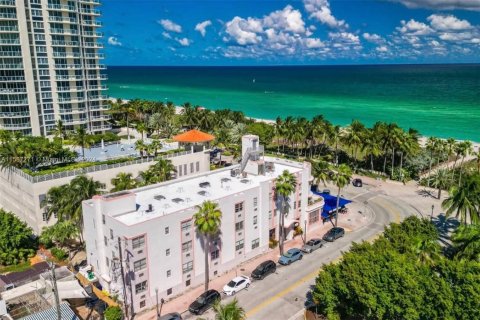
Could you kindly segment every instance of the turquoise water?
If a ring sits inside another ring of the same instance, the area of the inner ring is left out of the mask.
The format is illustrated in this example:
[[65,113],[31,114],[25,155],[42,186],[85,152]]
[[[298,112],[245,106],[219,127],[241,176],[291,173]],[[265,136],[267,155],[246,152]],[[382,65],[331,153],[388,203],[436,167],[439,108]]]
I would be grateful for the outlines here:
[[480,141],[480,65],[391,65],[387,66],[318,66],[272,67],[108,67],[109,96],[128,99],[137,98],[172,101],[176,104],[187,102],[213,109],[226,108],[243,111],[246,115],[258,118],[274,119],[278,116],[303,116],[309,118],[321,113],[334,124],[346,125],[356,118],[368,125],[378,121],[395,122],[405,128],[415,128],[425,135]]

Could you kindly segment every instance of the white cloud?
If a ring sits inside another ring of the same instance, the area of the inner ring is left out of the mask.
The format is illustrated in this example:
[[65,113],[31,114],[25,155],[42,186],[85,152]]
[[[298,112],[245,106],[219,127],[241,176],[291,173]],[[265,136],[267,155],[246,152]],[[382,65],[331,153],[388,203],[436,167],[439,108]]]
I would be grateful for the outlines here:
[[343,20],[339,20],[333,16],[330,8],[330,4],[328,0],[303,0],[306,11],[310,14],[310,18],[314,18],[320,22],[332,28],[340,28],[344,27],[348,28],[348,24]]
[[122,46],[123,44],[119,41],[117,37],[112,36],[108,38],[108,44],[112,45],[113,46]]
[[473,34],[470,32],[462,32],[458,33],[444,33],[439,36],[440,39],[447,41],[455,41],[457,42],[462,41],[469,40],[473,38]]
[[177,38],[175,39],[180,45],[185,46],[189,46],[191,44],[191,40],[187,38]]
[[182,31],[182,27],[179,25],[168,19],[162,19],[157,22],[167,31],[169,31],[177,33],[181,33]]
[[401,21],[402,26],[401,27],[397,27],[397,30],[404,34],[413,35],[425,35],[430,34],[434,32],[432,28],[424,23],[413,20],[415,19],[411,19],[407,22],[404,20]]
[[363,33],[363,38],[368,41],[374,43],[380,43],[384,41],[384,39],[380,36],[377,34]]
[[461,20],[456,17],[452,15],[443,15],[433,14],[427,18],[433,28],[437,30],[443,31],[462,30],[471,29],[472,25],[466,20]]
[[335,40],[342,42],[351,43],[355,44],[360,43],[360,40],[358,36],[352,33],[348,32],[330,32],[329,35],[329,37]]
[[164,31],[163,33],[162,31],[162,36],[167,39],[172,39],[172,37],[168,32]]
[[[236,16],[230,21],[226,23],[226,33],[236,42],[241,45],[255,44],[261,42],[262,39],[259,33],[263,32],[261,20],[253,18],[244,19],[240,17]],[[228,41],[228,38],[224,38],[224,40]]]
[[200,33],[204,38],[206,34],[206,29],[207,27],[212,25],[212,22],[209,20],[207,20],[197,24],[195,27],[195,31],[201,32]]
[[283,10],[278,10],[271,13],[263,19],[263,25],[268,28],[268,27],[272,27],[295,33],[304,33],[306,29],[305,28],[305,23],[302,18],[300,11],[293,9],[291,5],[287,5]]
[[306,47],[311,49],[316,48],[320,48],[325,46],[325,45],[320,39],[316,38],[307,38],[306,40],[305,38],[305,43]]
[[390,1],[397,2],[401,3],[410,8],[422,8],[435,9],[450,10],[459,9],[480,11],[480,0],[388,0]]
[[380,46],[375,49],[375,50],[379,52],[387,52],[389,51],[387,46]]

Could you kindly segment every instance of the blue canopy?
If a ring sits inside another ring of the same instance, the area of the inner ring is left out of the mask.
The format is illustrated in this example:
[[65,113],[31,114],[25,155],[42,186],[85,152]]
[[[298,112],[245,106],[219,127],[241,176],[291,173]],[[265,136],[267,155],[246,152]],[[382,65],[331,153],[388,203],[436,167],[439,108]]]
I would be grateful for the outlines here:
[[[323,198],[325,202],[322,213],[322,218],[329,218],[331,212],[335,211],[336,207],[337,197],[326,193],[322,193],[315,191],[312,190],[313,193],[322,197],[324,197]],[[348,204],[352,202],[351,200],[348,200],[344,198],[340,197],[339,202],[339,208],[343,207]]]

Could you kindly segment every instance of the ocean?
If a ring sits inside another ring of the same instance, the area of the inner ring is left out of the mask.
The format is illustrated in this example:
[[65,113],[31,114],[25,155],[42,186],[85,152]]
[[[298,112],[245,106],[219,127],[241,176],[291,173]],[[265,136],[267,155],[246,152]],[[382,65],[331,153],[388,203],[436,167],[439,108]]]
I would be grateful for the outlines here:
[[129,99],[138,98],[162,101],[171,101],[178,105],[186,102],[212,109],[228,108],[243,111],[247,116],[273,120],[278,116],[301,116],[309,118],[321,113],[334,124],[347,125],[355,118],[369,126],[378,121],[395,122],[405,129],[415,128],[423,135],[480,141],[480,64],[470,65],[407,65],[327,66],[237,67],[107,67],[109,93],[110,97]]

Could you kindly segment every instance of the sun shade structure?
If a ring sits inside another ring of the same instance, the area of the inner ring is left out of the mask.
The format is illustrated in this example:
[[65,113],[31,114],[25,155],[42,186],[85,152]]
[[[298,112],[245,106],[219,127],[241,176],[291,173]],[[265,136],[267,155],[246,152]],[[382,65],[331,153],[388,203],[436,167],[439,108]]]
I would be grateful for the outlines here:
[[216,138],[212,135],[208,134],[198,130],[192,130],[179,134],[173,137],[173,140],[183,143],[202,143],[209,142],[215,139]]

